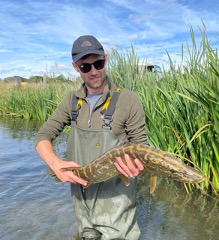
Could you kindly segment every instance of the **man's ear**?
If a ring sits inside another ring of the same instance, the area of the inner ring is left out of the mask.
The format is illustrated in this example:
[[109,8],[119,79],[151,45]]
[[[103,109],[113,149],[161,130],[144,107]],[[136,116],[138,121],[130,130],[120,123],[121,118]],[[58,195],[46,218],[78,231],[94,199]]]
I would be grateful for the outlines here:
[[72,62],[73,67],[75,70],[75,71],[79,72],[79,71],[78,67],[76,63]]
[[105,52],[104,56],[105,60],[105,66],[108,61],[108,56]]

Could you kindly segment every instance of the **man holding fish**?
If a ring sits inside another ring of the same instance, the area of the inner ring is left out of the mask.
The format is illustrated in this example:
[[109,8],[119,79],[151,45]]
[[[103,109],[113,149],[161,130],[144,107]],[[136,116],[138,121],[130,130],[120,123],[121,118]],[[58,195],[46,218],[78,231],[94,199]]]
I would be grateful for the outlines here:
[[[119,172],[130,179],[130,185],[126,188],[118,175],[104,182],[94,184],[86,188],[87,181],[75,175],[73,171],[61,171],[61,168],[72,167],[78,167],[89,163],[110,149],[126,142],[147,144],[147,138],[145,128],[145,114],[140,100],[136,94],[126,89],[119,88],[110,82],[106,72],[107,56],[102,45],[94,36],[88,35],[84,35],[75,40],[73,44],[72,51],[73,67],[80,75],[83,81],[82,86],[76,91],[71,91],[61,102],[55,111],[44,124],[38,133],[35,140],[36,150],[43,161],[45,161],[61,181],[71,183],[71,189],[78,225],[79,235],[81,239],[128,239],[135,240],[139,239],[140,232],[136,218],[136,177],[144,170],[144,166],[139,159],[134,159],[134,164],[127,153],[124,158],[118,157],[115,166]],[[71,129],[69,135],[67,145],[67,161],[62,160],[54,153],[52,142],[64,129],[67,125],[71,125]]]

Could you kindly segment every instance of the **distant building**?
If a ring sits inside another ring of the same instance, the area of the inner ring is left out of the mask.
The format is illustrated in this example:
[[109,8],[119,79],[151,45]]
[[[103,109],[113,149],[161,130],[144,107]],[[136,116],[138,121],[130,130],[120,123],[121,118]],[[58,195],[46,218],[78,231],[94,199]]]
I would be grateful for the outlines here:
[[161,74],[162,72],[161,67],[157,65],[151,64],[138,64],[137,74],[138,73],[140,73],[142,71],[146,72],[147,71],[152,72],[156,72]]
[[15,85],[21,85],[21,83],[26,82],[27,82],[27,79],[19,76],[15,76],[11,77],[8,77],[3,80],[6,82],[11,83]]

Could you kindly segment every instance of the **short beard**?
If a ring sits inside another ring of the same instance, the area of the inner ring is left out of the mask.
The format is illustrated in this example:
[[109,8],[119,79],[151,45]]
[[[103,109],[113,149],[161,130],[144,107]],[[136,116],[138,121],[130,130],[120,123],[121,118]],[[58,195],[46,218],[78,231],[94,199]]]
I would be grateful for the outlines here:
[[106,77],[102,80],[101,78],[101,81],[96,83],[85,82],[85,86],[86,84],[89,88],[93,89],[97,89],[101,87],[102,85],[103,87],[103,83],[104,85],[106,81]]

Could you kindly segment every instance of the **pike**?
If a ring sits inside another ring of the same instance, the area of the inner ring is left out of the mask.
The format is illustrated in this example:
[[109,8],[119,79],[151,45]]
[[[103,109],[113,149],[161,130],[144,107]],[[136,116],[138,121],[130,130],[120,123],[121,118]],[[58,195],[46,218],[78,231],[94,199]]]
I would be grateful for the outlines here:
[[[124,183],[127,187],[130,184],[129,179],[118,171],[114,164],[118,157],[122,157],[124,160],[124,155],[128,154],[133,162],[134,164],[134,159],[139,159],[143,164],[145,168],[145,171],[149,171],[151,174],[150,189],[150,193],[153,193],[156,187],[156,183],[157,175],[161,175],[167,178],[178,181],[184,183],[199,183],[205,180],[203,174],[199,170],[187,165],[180,159],[167,152],[163,151],[147,145],[141,144],[134,144],[128,143],[123,145],[114,147],[90,163],[84,166],[80,167],[67,167],[59,169],[62,171],[73,171],[75,175],[76,175],[86,180],[88,183],[86,187],[88,187],[92,184],[99,183],[107,180],[117,175]],[[47,173],[56,178],[56,182],[62,181],[58,179],[53,171],[50,168]]]

